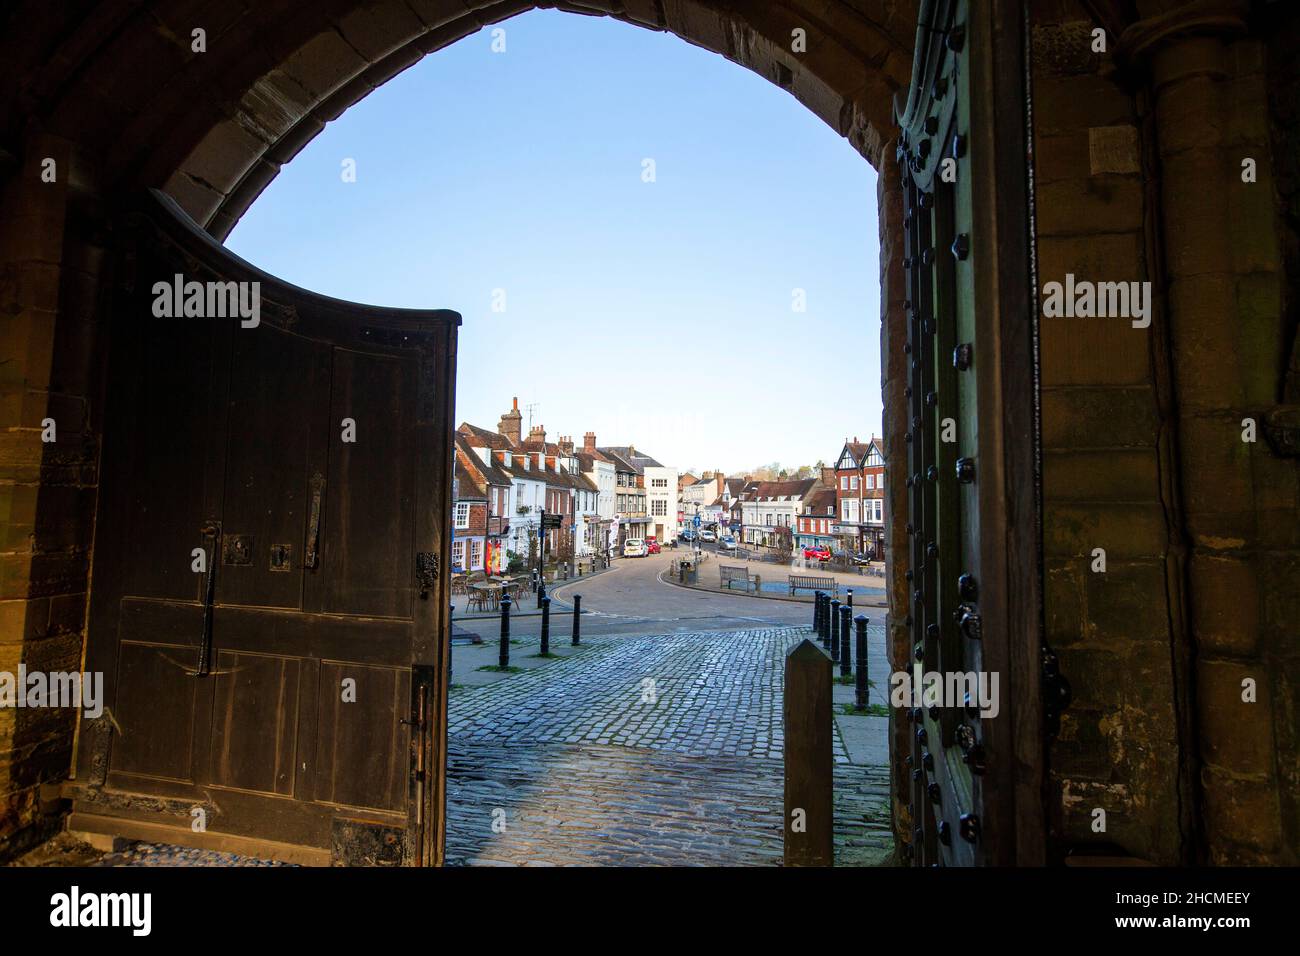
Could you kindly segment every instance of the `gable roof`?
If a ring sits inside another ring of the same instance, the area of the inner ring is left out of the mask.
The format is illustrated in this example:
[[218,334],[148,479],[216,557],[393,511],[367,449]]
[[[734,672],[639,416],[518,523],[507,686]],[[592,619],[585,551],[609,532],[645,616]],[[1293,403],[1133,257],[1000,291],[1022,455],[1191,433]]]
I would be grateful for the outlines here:
[[[485,484],[489,484],[509,487],[512,483],[511,477],[494,462],[484,462],[473,449],[474,447],[463,434],[457,433],[454,438],[457,453],[456,462],[458,470],[467,466],[471,474],[475,476],[475,484],[485,491]],[[461,463],[464,458],[465,464]]]
[[601,446],[598,450],[608,456],[613,457],[627,465],[627,469],[638,474],[644,474],[645,467],[665,467],[655,459],[638,451],[633,446]]
[[809,495],[803,500],[804,513],[808,514],[825,516],[829,514],[833,515],[836,504],[836,493],[834,489],[820,486],[810,491]]
[[752,498],[759,500],[771,500],[783,498],[802,498],[813,486],[818,484],[818,480],[813,478],[808,479],[760,482]]
[[514,448],[514,443],[508,438],[493,430],[473,425],[467,422],[463,422],[456,431],[468,438],[474,447],[486,447],[498,450],[510,450]]

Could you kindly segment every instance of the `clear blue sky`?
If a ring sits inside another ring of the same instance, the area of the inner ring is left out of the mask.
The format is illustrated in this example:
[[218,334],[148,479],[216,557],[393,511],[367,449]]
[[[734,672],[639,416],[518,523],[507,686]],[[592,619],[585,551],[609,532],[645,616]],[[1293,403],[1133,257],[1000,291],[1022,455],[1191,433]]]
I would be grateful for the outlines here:
[[[516,394],[551,436],[595,431],[601,445],[634,445],[673,466],[734,471],[774,461],[795,465],[833,459],[845,438],[880,433],[879,280],[874,170],[838,135],[792,96],[752,72],[676,38],[607,19],[538,10],[504,22],[506,52],[493,53],[490,27],[426,58],[350,109],[303,150],[253,205],[227,241],[236,253],[294,284],[337,297],[394,306],[454,309],[462,313],[456,418],[492,427]],[[792,311],[794,289],[806,290],[807,312]],[[356,182],[341,178],[344,159],[355,159]],[[643,182],[644,159],[654,160],[656,182]],[[505,291],[505,312],[492,311],[496,289]]]

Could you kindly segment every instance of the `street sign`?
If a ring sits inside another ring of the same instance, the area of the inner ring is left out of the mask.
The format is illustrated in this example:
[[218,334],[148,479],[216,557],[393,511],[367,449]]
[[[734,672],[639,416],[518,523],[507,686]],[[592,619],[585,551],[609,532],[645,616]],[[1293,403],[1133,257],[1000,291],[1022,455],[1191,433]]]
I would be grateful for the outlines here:
[[562,525],[562,515],[554,513],[543,513],[541,521],[541,525],[543,529],[559,529]]
[[693,517],[692,522],[693,526],[698,529],[701,524],[701,519],[698,514]]

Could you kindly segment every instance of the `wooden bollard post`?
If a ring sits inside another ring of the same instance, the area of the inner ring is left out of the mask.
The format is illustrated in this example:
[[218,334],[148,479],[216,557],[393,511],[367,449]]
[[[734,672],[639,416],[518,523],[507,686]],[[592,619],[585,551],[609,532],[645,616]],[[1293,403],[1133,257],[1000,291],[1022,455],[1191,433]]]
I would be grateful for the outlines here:
[[789,866],[831,866],[833,862],[833,764],[832,665],[825,652],[811,640],[804,639],[787,653],[785,663],[784,701],[784,758],[785,782],[784,865]]

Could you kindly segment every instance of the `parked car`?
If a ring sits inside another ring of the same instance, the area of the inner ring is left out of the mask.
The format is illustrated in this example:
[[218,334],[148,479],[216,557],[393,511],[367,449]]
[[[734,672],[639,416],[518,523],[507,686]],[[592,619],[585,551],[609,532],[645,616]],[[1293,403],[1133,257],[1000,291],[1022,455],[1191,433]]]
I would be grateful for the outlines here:
[[681,532],[680,539],[687,542],[691,542],[697,539],[697,533],[693,530],[688,528]]
[[645,540],[646,552],[648,554],[657,554],[661,553],[661,546],[656,537],[654,536],[647,536]]
[[718,546],[720,550],[727,550],[734,551],[737,546],[737,542],[734,536],[729,534],[725,534],[719,538]]
[[644,540],[639,538],[628,538],[624,543],[622,553],[624,557],[644,557],[647,553],[646,544]]
[[705,529],[699,532],[699,537],[702,542],[717,542],[717,535],[715,531],[709,529]]
[[818,547],[805,547],[803,550],[803,557],[807,560],[817,560],[823,562],[829,561],[831,557],[831,551],[828,545]]

